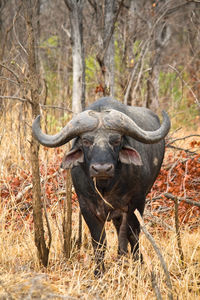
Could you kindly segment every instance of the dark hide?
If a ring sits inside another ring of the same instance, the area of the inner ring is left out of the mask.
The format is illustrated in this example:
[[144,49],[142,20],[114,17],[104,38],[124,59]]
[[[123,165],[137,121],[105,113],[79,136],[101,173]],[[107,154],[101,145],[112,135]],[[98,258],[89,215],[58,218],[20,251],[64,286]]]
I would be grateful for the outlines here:
[[[145,202],[145,197],[150,190],[159,172],[163,160],[165,145],[163,140],[155,144],[143,144],[128,136],[121,136],[118,132],[99,127],[93,131],[83,134],[75,139],[73,145],[72,149],[63,159],[62,168],[72,168],[71,172],[73,182],[78,198],[82,214],[89,228],[95,253],[95,257],[97,265],[95,272],[97,274],[104,270],[103,258],[106,247],[106,236],[104,226],[104,222],[112,220],[117,231],[119,240],[118,247],[118,251],[119,255],[127,253],[127,244],[130,243],[132,253],[134,258],[139,259],[139,240],[140,226],[138,221],[134,214],[134,210],[138,209],[141,215],[143,214]],[[145,108],[133,107],[126,106],[110,98],[103,98],[91,105],[88,109],[100,112],[109,109],[114,109],[124,113],[137,123],[138,126],[147,131],[154,131],[160,127],[160,123],[158,117],[151,111]],[[96,177],[96,185],[99,193],[95,190],[93,178]]]

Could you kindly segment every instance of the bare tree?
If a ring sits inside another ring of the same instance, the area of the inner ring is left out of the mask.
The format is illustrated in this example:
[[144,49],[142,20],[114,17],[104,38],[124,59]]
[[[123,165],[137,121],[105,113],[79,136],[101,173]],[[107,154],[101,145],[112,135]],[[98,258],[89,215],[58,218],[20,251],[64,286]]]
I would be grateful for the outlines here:
[[70,17],[71,31],[72,56],[73,60],[73,82],[72,105],[72,109],[73,113],[78,113],[84,109],[85,105],[85,67],[83,37],[83,27],[82,23],[83,19],[83,15],[82,15],[84,0],[64,0],[65,3],[69,10]]
[[[38,251],[39,261],[46,267],[48,263],[48,258],[51,240],[51,238],[49,235],[49,244],[47,248],[44,236],[43,216],[42,212],[41,191],[40,183],[39,160],[39,144],[32,135],[31,146],[31,163],[32,169],[33,191],[33,213],[34,221],[35,243]],[[35,4],[37,4],[37,0],[27,0],[23,2],[25,12],[25,16],[27,32],[27,49],[28,67],[28,71],[29,85],[31,96],[32,117],[34,120],[39,113],[40,115],[39,102],[39,95],[40,85],[39,78],[40,76],[38,71],[36,55],[35,48],[36,48],[35,35],[35,28],[33,24],[34,15],[35,11]]]
[[116,22],[124,0],[119,1],[117,0],[106,0],[101,2],[97,0],[90,0],[89,2],[95,13],[97,33],[98,45],[98,52],[96,56],[98,62],[101,70],[102,77],[102,81],[101,85],[102,85],[104,97],[106,95],[115,96],[115,63],[114,59],[115,53],[114,37],[115,27]]
[[[84,0],[63,0],[68,8],[70,17],[71,33],[72,56],[73,62],[73,80],[72,103],[72,110],[74,114],[81,112],[85,107],[85,58],[84,54],[83,33],[83,10]],[[70,258],[71,244],[72,222],[71,217],[72,213],[71,200],[72,190],[70,173],[71,172],[67,171],[67,178],[66,183],[67,187],[67,192],[64,210],[63,230],[64,240],[64,252],[66,257]],[[80,213],[79,214],[79,218],[80,228],[81,226],[82,221]],[[81,238],[81,231],[79,234],[79,241]]]

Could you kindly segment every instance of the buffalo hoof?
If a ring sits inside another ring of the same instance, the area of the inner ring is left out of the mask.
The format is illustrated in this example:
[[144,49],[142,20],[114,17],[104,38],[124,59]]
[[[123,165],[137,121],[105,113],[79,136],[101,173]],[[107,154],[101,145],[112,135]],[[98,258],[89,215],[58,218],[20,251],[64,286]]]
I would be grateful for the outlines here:
[[99,278],[103,276],[105,272],[104,262],[103,264],[102,262],[102,264],[97,266],[94,271],[94,276],[97,278]]

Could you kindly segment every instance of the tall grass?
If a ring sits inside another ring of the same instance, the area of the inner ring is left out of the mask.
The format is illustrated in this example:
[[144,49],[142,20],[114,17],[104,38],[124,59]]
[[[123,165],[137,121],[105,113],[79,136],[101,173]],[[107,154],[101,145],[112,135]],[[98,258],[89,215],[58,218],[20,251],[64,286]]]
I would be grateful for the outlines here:
[[[164,273],[159,260],[150,243],[142,233],[140,239],[141,250],[144,256],[144,264],[132,261],[130,254],[119,259],[117,255],[117,235],[111,223],[107,223],[106,228],[108,243],[105,259],[106,272],[101,278],[95,278],[93,274],[95,266],[88,228],[84,225],[82,246],[79,252],[76,247],[76,239],[78,235],[78,205],[73,205],[73,246],[70,260],[66,260],[63,255],[62,224],[63,213],[62,208],[63,195],[58,192],[58,200],[47,208],[53,239],[50,253],[49,264],[47,268],[41,267],[38,263],[36,248],[34,242],[32,215],[31,207],[28,211],[21,209],[26,202],[23,198],[19,204],[11,186],[12,182],[9,178],[19,176],[22,169],[29,172],[28,133],[25,141],[22,136],[17,137],[17,123],[13,122],[11,130],[4,124],[6,130],[1,146],[1,182],[2,186],[6,185],[9,191],[9,202],[1,198],[0,209],[0,299],[118,299],[128,299],[147,300],[156,298],[152,285],[151,274],[152,268],[156,276],[156,281],[164,300],[168,298],[168,292]],[[146,219],[146,226],[153,236],[162,253],[168,268],[172,282],[174,299],[200,299],[200,228],[192,229],[187,226],[181,227],[181,238],[185,261],[185,268],[180,262],[176,236],[174,226],[168,230],[155,223],[152,227]],[[45,160],[55,159],[55,153],[50,151],[47,158],[42,149],[41,156],[45,166]],[[23,157],[19,148],[24,142]],[[165,223],[173,224],[172,220],[164,219]]]
[[[70,299],[155,299],[155,296],[150,276],[152,267],[156,275],[156,279],[162,295],[165,300],[168,294],[164,273],[161,267],[160,262],[151,245],[142,233],[140,240],[141,248],[145,258],[143,264],[133,261],[129,255],[120,259],[117,258],[117,238],[112,225],[109,222],[106,227],[108,241],[108,245],[105,259],[106,271],[104,275],[98,279],[94,277],[93,273],[95,265],[94,264],[90,238],[83,241],[83,245],[78,252],[74,246],[71,257],[67,262],[64,258],[62,251],[62,242],[60,238],[60,223],[62,216],[61,208],[57,207],[55,211],[57,215],[57,220],[51,216],[51,211],[49,211],[49,216],[53,237],[53,241],[50,254],[49,266],[45,269],[38,265],[36,250],[34,243],[34,236],[29,221],[24,219],[20,224],[20,228],[16,229],[16,219],[10,220],[9,226],[6,226],[7,207],[1,202],[0,245],[0,299],[46,299],[50,298],[57,299],[61,296]],[[174,299],[200,299],[200,242],[199,240],[200,230],[198,229],[192,232],[186,226],[181,232],[183,249],[185,257],[186,268],[183,269],[180,262],[174,230],[166,232],[156,228],[148,228],[148,223],[146,227],[150,230],[166,261],[170,275],[173,287]],[[73,214],[73,234],[77,236],[77,231],[78,209]],[[85,226],[85,235],[87,236],[88,232]]]

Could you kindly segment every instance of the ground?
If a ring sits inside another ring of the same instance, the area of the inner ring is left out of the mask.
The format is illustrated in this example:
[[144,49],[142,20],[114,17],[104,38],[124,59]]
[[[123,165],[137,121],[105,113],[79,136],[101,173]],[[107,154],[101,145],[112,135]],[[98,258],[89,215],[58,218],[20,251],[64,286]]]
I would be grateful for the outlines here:
[[[65,189],[66,173],[59,168],[60,163],[63,153],[61,149],[42,150],[41,159],[41,175],[43,192],[53,239],[50,252],[49,265],[45,268],[39,265],[34,240],[34,233],[32,211],[32,193],[31,172],[21,158],[22,164],[17,163],[13,166],[7,165],[2,168],[1,188],[0,257],[0,299],[142,299],[156,299],[155,292],[157,286],[164,300],[171,292],[175,299],[200,299],[200,248],[199,235],[200,207],[182,201],[178,203],[178,214],[179,220],[180,242],[179,248],[175,224],[174,201],[166,197],[166,193],[170,194],[183,200],[188,200],[200,203],[200,140],[195,133],[182,132],[168,139],[165,158],[161,171],[148,198],[144,216],[145,226],[153,238],[163,257],[169,273],[173,291],[167,290],[166,277],[159,258],[144,233],[141,233],[140,244],[144,259],[143,265],[132,261],[130,255],[119,260],[117,256],[117,236],[111,223],[107,223],[106,228],[108,239],[108,247],[105,258],[106,272],[101,278],[95,278],[93,274],[94,268],[93,254],[87,226],[83,225],[83,241],[80,251],[76,246],[78,231],[78,218],[79,210],[76,196],[73,192],[72,200],[73,214],[73,234],[71,259],[65,260],[62,249],[63,242],[62,233],[63,205],[65,198]],[[180,255],[180,249],[183,254],[182,261]],[[192,134],[190,138],[182,138]]]

